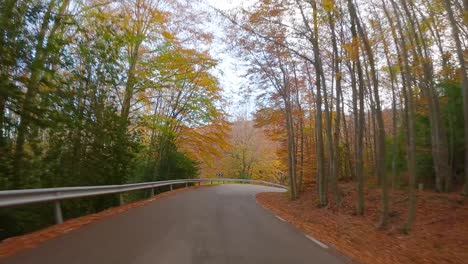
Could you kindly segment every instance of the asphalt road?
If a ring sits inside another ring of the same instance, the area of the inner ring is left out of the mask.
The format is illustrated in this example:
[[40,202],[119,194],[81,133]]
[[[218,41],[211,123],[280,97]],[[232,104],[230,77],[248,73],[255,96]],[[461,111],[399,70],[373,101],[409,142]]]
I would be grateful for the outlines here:
[[21,252],[0,262],[4,263],[31,264],[73,264],[88,264],[93,263],[108,264],[148,264],[152,263],[173,264],[212,264],[239,263],[265,264],[324,263],[330,264],[347,263],[346,259],[329,249],[325,249],[313,242],[297,229],[275,217],[272,213],[263,208],[255,202],[255,194],[259,192],[280,190],[275,188],[247,185],[223,185],[215,187],[201,188],[154,201],[147,205],[93,223],[55,239],[48,241],[36,248]]

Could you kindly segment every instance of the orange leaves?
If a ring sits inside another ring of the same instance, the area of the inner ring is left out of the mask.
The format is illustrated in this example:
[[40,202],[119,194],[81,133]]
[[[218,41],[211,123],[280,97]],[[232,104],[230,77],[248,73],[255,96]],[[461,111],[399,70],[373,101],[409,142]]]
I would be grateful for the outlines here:
[[231,146],[228,140],[228,134],[230,131],[230,125],[226,120],[218,119],[211,124],[200,128],[195,128],[183,127],[179,139],[180,148],[191,157],[195,159],[206,163],[210,163],[217,158],[220,157],[223,152],[229,150]]
[[175,38],[174,34],[168,31],[163,31],[162,34],[163,37],[169,41],[171,41],[175,40]]
[[356,61],[358,60],[359,52],[360,41],[358,38],[354,38],[352,41],[352,42],[345,43],[341,46],[344,48],[345,52],[345,58],[352,61]]

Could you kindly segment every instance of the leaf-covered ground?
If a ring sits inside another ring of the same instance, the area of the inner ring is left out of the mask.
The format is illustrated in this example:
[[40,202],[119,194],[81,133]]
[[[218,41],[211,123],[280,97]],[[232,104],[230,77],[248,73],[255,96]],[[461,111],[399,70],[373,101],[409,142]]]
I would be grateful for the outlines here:
[[62,224],[52,226],[26,235],[10,238],[0,243],[0,259],[30,248],[33,248],[46,241],[65,234],[106,217],[112,216],[130,210],[130,209],[143,206],[155,200],[164,198],[185,191],[206,187],[212,185],[205,185],[203,186],[195,186],[187,188],[178,189],[173,191],[161,193],[149,199],[139,201],[108,209],[104,211],[66,221]]
[[458,194],[437,194],[429,192],[420,192],[418,196],[416,221],[412,233],[406,236],[400,232],[406,217],[407,203],[407,197],[404,192],[394,192],[392,196],[390,225],[385,230],[377,230],[377,224],[379,219],[380,195],[379,190],[367,190],[366,195],[366,213],[363,217],[354,215],[355,201],[354,185],[344,183],[342,187],[343,197],[341,205],[327,208],[317,208],[318,199],[314,188],[305,191],[297,201],[290,201],[285,193],[262,193],[257,195],[257,199],[261,204],[300,229],[320,240],[334,247],[339,251],[361,263],[468,263],[468,201],[464,202]]

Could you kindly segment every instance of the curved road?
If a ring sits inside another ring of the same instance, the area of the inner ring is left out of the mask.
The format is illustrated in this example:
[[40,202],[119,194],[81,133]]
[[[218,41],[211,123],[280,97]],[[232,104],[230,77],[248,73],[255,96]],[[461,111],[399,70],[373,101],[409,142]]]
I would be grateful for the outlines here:
[[173,264],[212,264],[238,263],[267,264],[324,263],[331,264],[348,262],[346,258],[321,247],[306,237],[303,233],[279,219],[255,202],[255,194],[259,192],[280,190],[275,188],[247,185],[222,185],[214,187],[202,188],[159,199],[149,204],[93,223],[55,239],[48,241],[36,248],[25,251],[6,259],[1,263],[42,264],[71,263],[82,264],[88,263],[111,264],[148,264],[152,263]]

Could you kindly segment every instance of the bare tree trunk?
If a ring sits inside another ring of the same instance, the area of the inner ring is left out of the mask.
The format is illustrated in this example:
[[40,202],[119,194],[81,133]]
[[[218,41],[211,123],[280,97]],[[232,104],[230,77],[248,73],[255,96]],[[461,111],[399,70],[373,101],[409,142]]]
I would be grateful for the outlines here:
[[348,175],[349,172],[349,177],[354,180],[356,180],[356,178],[355,174],[356,170],[353,162],[355,157],[352,156],[351,151],[350,144],[350,140],[348,130],[348,126],[345,113],[344,112],[344,102],[342,94],[341,96],[342,106],[341,111],[343,127],[344,137],[345,143],[344,141],[345,147],[345,160],[347,160],[347,162],[345,163],[348,170],[346,171],[345,169],[345,175]]
[[[326,130],[325,128],[326,134],[326,143],[328,155],[328,170],[329,180],[331,184],[331,191],[334,195],[336,203],[338,200],[338,185],[336,171],[335,155],[333,147],[333,135],[332,122],[330,106],[330,97],[328,94],[326,89],[323,90],[324,96],[324,108],[326,121],[325,119]],[[327,188],[325,188],[325,192],[327,192]],[[324,180],[327,181],[327,179]]]
[[[452,36],[455,41],[458,61],[460,65],[461,70],[462,84],[463,105],[464,121],[464,133],[465,155],[464,170],[465,176],[464,195],[468,197],[468,78],[466,68],[466,63],[463,51],[462,45],[459,34],[459,30],[452,10],[450,0],[444,0],[444,4],[447,11],[448,16],[450,23],[452,31]],[[468,1],[464,0],[464,7],[465,11],[464,18],[466,23],[468,19]]]
[[[393,127],[392,136],[392,156],[391,167],[392,171],[391,184],[391,190],[394,191],[397,179],[397,170],[396,163],[399,157],[399,149],[397,135],[398,131],[397,122],[397,102],[396,87],[398,84],[398,80],[394,70],[394,68],[390,58],[389,43],[388,43],[380,21],[379,20],[378,25],[382,39],[384,48],[384,53],[388,69],[389,69],[389,75],[391,84],[392,100],[392,129]],[[390,23],[390,27],[395,40],[396,40],[393,22],[388,18]],[[397,50],[398,50],[398,43],[395,43]],[[400,56],[399,50],[397,51],[398,56]]]
[[351,0],[348,0],[350,15],[355,21],[359,35],[363,43],[369,63],[370,67],[371,78],[373,89],[373,96],[375,101],[377,128],[377,135],[376,154],[377,152],[376,168],[377,178],[382,179],[382,209],[380,225],[382,227],[386,226],[388,221],[388,190],[387,179],[385,169],[385,157],[386,153],[385,132],[384,124],[381,107],[378,85],[377,72],[375,68],[375,64],[374,55],[368,39],[359,19],[354,5]]
[[129,114],[130,113],[131,101],[133,97],[134,93],[135,79],[135,75],[136,65],[138,60],[139,54],[139,50],[140,42],[139,42],[135,44],[135,46],[131,48],[131,53],[129,59],[129,67],[127,73],[127,80],[125,88],[124,98],[122,107],[121,112],[121,116],[124,120],[128,120]]
[[[300,10],[302,17],[307,29],[310,33],[309,40],[312,45],[314,55],[315,83],[317,91],[316,96],[316,118],[315,122],[316,140],[317,170],[317,189],[319,197],[319,206],[325,206],[327,202],[326,185],[327,178],[325,167],[324,146],[323,139],[322,116],[322,92],[326,91],[321,58],[318,37],[318,26],[317,5],[315,0],[310,1],[309,3],[314,11],[313,14],[313,26],[311,27],[308,20],[305,15],[302,5],[296,0],[296,2]],[[307,77],[311,78],[310,72]]]
[[[338,184],[340,161],[339,148],[340,132],[341,104],[340,97],[342,93],[341,88],[341,68],[340,70],[341,62],[341,57],[338,51],[335,29],[335,24],[333,14],[329,11],[328,16],[329,25],[332,33],[331,35],[333,50],[333,72],[335,80],[336,94],[336,109],[335,130],[332,132],[331,130],[329,133],[334,135],[333,142],[333,146],[331,150],[333,157],[333,162],[331,165],[331,173],[330,177],[332,189],[334,195],[335,203],[339,204],[341,199]],[[332,129],[331,122],[331,116],[330,119],[330,129]]]
[[[364,97],[363,88],[361,84],[358,85],[354,72],[358,72],[359,79],[362,80],[362,71],[359,67],[360,65],[358,51],[356,51],[357,57],[358,57],[356,62],[354,62],[350,70],[351,78],[351,83],[353,94],[354,130],[355,137],[354,144],[355,144],[354,149],[354,160],[355,176],[357,184],[357,191],[358,195],[357,200],[356,215],[364,215],[364,192],[363,157],[363,140],[364,132],[363,134],[364,118],[364,104],[363,99]],[[356,30],[351,30],[354,32]]]
[[299,194],[302,190],[303,186],[304,166],[304,115],[300,100],[299,91],[298,78],[296,70],[296,65],[293,65],[294,76],[295,86],[295,97],[298,110],[300,116],[298,122],[299,122],[298,129],[299,136],[298,139],[299,142],[297,142],[296,147],[299,145],[301,149],[298,149],[298,153],[300,153],[299,163],[300,169],[299,174],[297,178],[297,189]]
[[[399,42],[396,38],[396,33],[393,31],[392,33],[397,50],[400,68],[404,69],[401,71],[402,83],[406,113],[407,129],[407,150],[408,160],[409,182],[409,200],[407,220],[404,227],[404,232],[409,233],[413,225],[416,211],[416,195],[415,191],[416,179],[416,150],[415,127],[415,111],[413,103],[413,93],[411,87],[411,85],[415,83],[410,71],[410,67],[409,63],[407,45],[403,32],[402,24],[397,14],[398,8],[394,0],[390,1],[396,13],[395,18],[399,35]],[[383,0],[383,7],[387,17],[392,26],[394,24]],[[399,46],[401,46],[401,52],[399,52]]]
[[[364,215],[364,185],[363,162],[363,132],[365,119],[364,110],[364,94],[365,86],[360,57],[358,40],[358,36],[356,28],[356,16],[354,6],[352,0],[348,0],[348,8],[350,12],[351,22],[351,31],[353,39],[353,44],[355,56],[352,70],[351,70],[353,94],[353,102],[355,110],[355,123],[356,145],[355,149],[356,155],[356,171],[358,195],[356,211],[357,215]],[[358,82],[355,78],[353,72],[357,71],[358,75]],[[358,100],[357,95],[359,98],[359,109],[356,104]],[[356,86],[358,83],[359,91],[357,92]]]
[[288,157],[288,171],[290,179],[290,185],[291,199],[297,199],[298,195],[296,183],[296,162],[295,151],[294,129],[292,113],[292,108],[291,103],[289,98],[284,97],[285,105],[285,112],[287,124],[287,135]]
[[[418,49],[420,49],[419,53],[421,54],[423,59],[422,63],[424,74],[424,78],[429,94],[429,99],[432,101],[429,105],[431,109],[432,121],[434,122],[433,126],[435,133],[434,137],[436,148],[432,148],[437,152],[433,154],[438,172],[436,175],[439,179],[440,185],[439,189],[448,192],[451,188],[451,175],[452,175],[449,157],[449,149],[446,129],[442,119],[440,108],[439,95],[435,87],[433,78],[434,74],[433,70],[433,66],[430,61],[429,49],[421,29],[421,25],[417,19],[414,9],[414,5],[409,2],[417,32],[416,37],[418,33],[420,37],[416,39]],[[405,5],[406,7],[406,0],[404,0]],[[412,24],[413,29],[414,31],[414,26]]]

